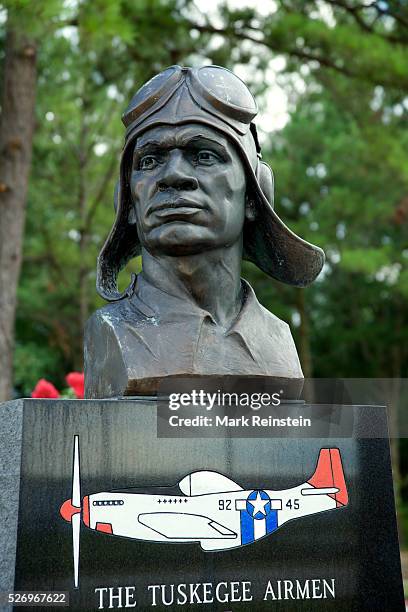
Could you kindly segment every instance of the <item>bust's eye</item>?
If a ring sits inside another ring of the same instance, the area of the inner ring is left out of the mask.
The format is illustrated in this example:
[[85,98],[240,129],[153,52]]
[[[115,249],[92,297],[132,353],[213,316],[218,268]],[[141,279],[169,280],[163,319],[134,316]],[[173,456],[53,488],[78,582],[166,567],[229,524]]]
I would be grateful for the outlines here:
[[151,155],[144,155],[140,160],[138,165],[138,169],[143,170],[149,170],[153,169],[157,166],[158,162],[158,161],[155,156]]
[[201,165],[211,165],[219,161],[220,159],[218,155],[212,151],[208,150],[200,150],[196,155],[196,162]]

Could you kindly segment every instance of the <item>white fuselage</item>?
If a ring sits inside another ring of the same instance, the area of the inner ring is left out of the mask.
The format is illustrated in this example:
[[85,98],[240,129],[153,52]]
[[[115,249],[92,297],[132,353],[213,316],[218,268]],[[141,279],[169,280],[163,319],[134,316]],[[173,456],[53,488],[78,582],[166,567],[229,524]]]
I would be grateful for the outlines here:
[[[89,496],[89,528],[133,539],[161,542],[199,542],[204,550],[218,550],[236,547],[259,539],[271,533],[290,520],[336,508],[336,500],[330,494],[316,489],[308,482],[293,488],[279,491],[267,490],[242,490],[194,495],[167,495],[136,493],[102,492]],[[111,525],[111,531],[106,530],[105,525]]]

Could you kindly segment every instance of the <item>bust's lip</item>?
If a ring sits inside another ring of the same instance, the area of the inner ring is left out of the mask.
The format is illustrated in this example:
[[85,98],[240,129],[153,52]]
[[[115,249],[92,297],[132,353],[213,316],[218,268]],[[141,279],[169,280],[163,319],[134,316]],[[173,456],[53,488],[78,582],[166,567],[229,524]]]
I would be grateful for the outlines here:
[[164,216],[166,213],[171,214],[175,212],[188,214],[189,213],[196,213],[197,211],[205,208],[205,206],[195,201],[184,198],[179,198],[173,199],[169,199],[163,202],[156,206],[152,206],[148,214],[155,214],[160,213],[159,217],[160,216]]
[[183,220],[183,218],[190,217],[199,213],[202,207],[181,206],[169,208],[163,208],[160,210],[155,211],[156,216],[161,219],[175,220],[179,219]]

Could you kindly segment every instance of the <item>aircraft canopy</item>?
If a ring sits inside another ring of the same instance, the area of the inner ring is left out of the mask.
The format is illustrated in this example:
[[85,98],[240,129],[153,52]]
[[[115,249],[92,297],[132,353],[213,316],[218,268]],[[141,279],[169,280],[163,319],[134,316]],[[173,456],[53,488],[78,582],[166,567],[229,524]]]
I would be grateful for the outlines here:
[[212,493],[238,491],[243,490],[241,486],[240,486],[230,479],[216,472],[210,471],[198,471],[185,476],[179,483],[179,487],[183,494],[190,496],[194,496]]

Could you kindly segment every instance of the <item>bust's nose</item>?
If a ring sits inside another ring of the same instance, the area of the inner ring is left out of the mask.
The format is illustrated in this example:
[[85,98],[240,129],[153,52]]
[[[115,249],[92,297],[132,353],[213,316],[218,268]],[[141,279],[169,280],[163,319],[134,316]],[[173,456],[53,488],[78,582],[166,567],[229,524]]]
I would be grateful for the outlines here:
[[158,187],[160,191],[164,191],[169,188],[180,190],[194,190],[198,188],[198,182],[196,178],[192,173],[193,168],[189,162],[185,157],[182,150],[174,149],[169,152],[169,157],[166,164],[163,167],[162,173],[158,183]]

